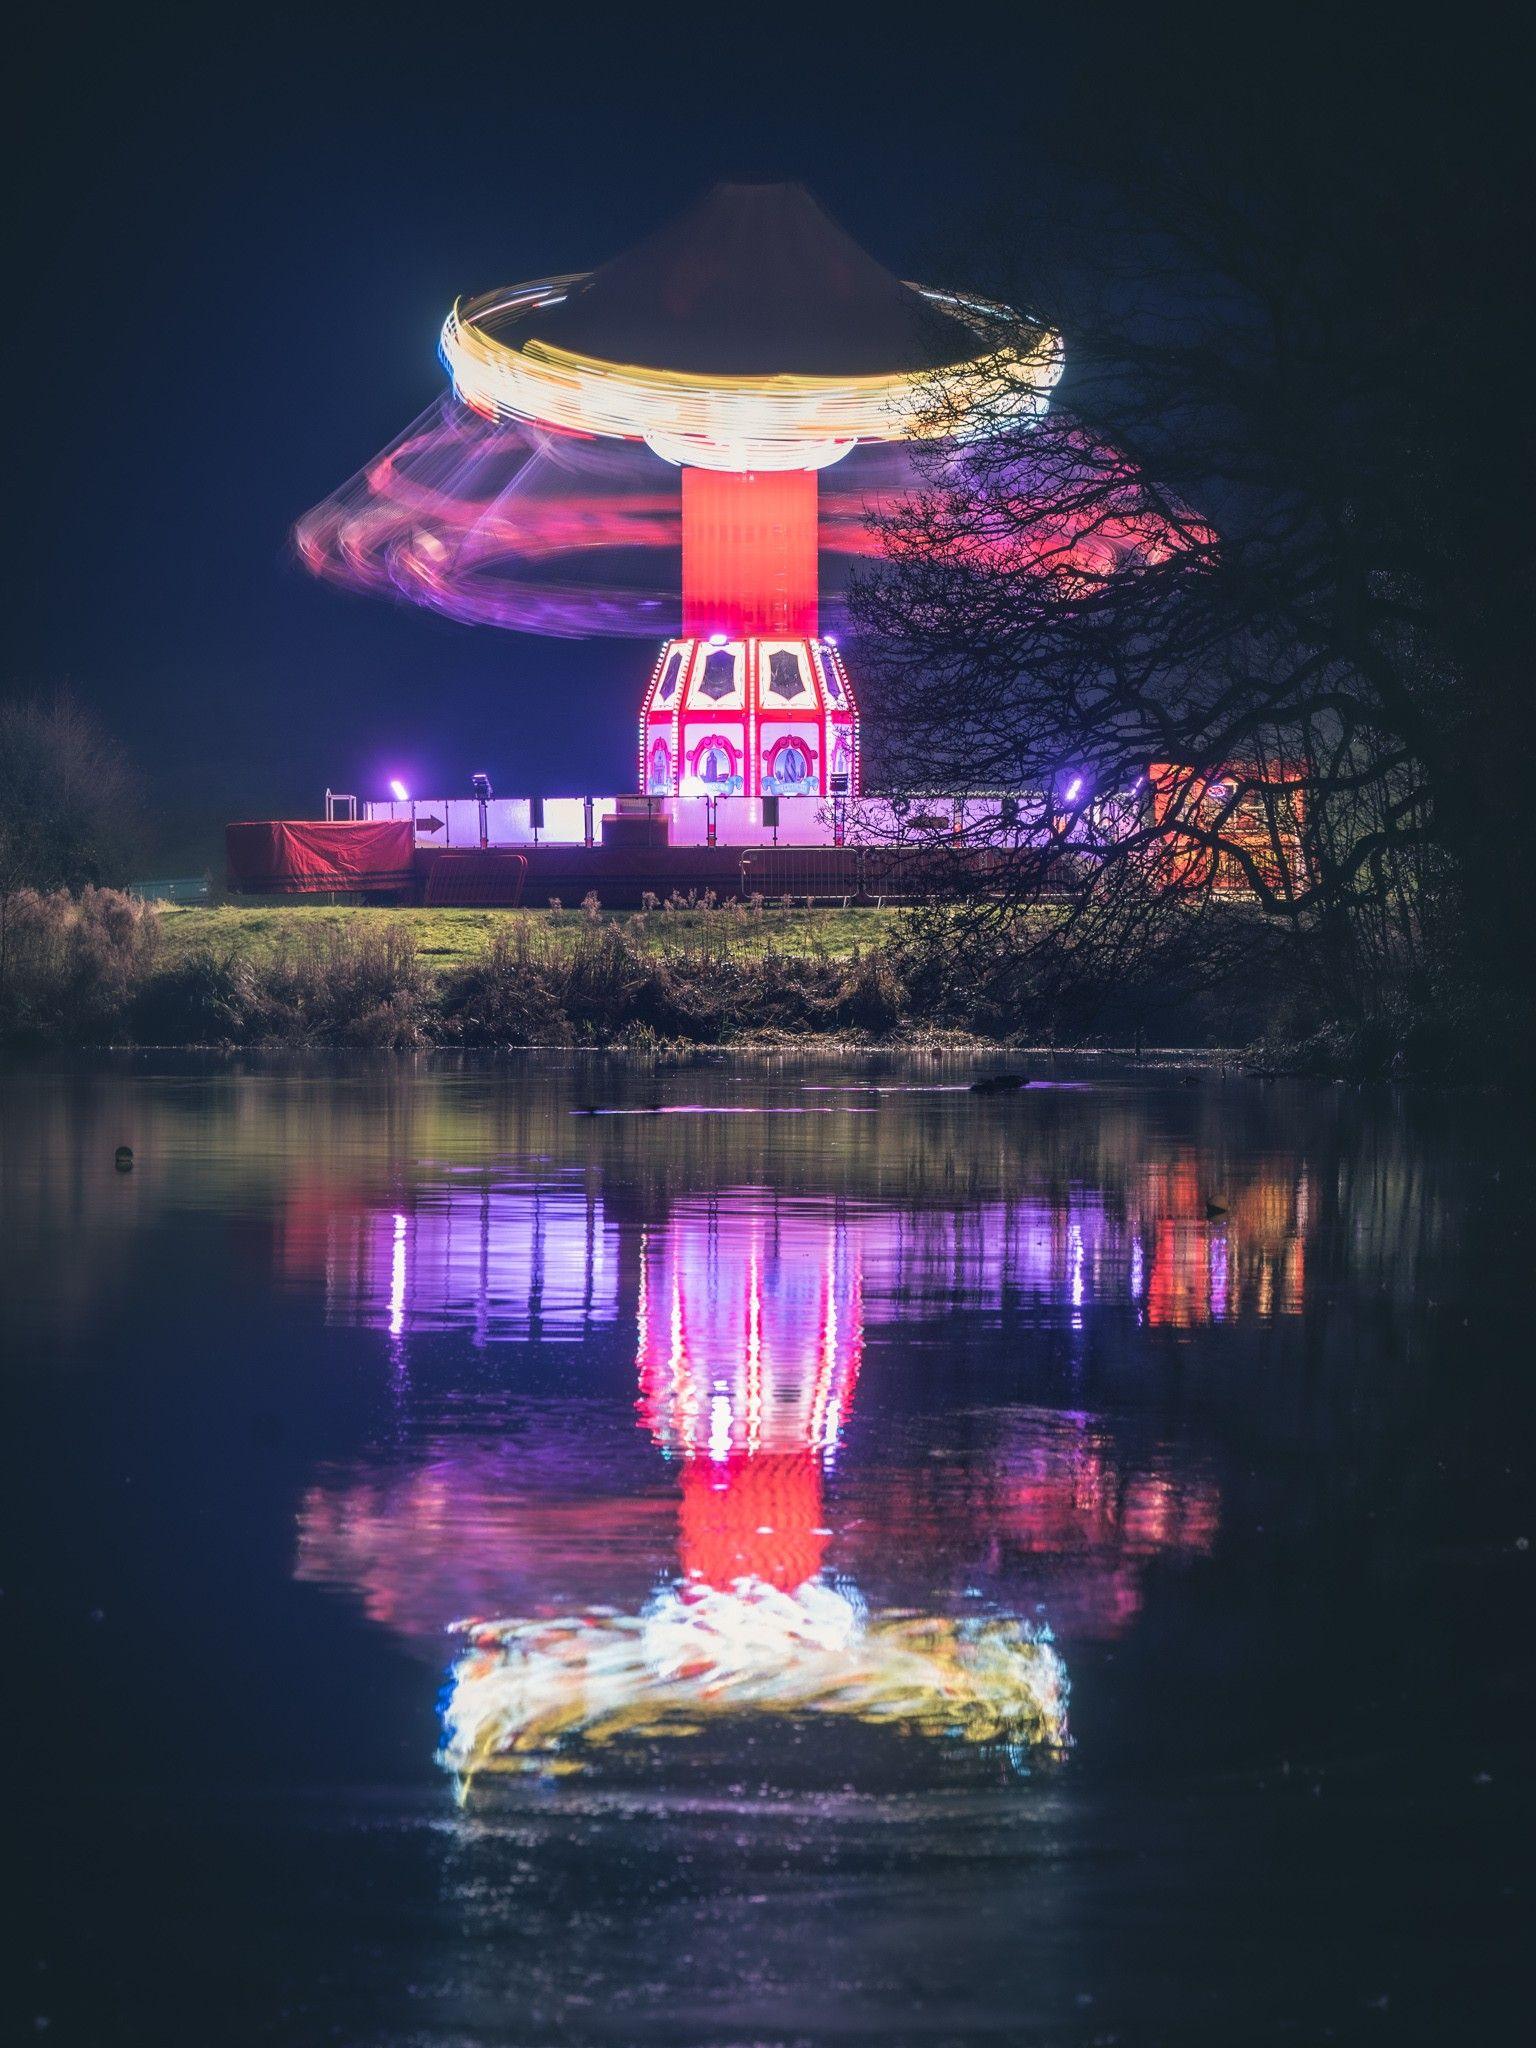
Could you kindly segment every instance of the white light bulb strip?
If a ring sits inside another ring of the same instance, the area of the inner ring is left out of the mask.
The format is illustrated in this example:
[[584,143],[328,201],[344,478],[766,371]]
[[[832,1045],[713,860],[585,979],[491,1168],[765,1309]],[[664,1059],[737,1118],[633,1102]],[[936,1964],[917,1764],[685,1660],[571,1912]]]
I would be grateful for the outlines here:
[[988,428],[1043,413],[1064,362],[1060,336],[988,302],[915,287],[926,300],[969,325],[988,346],[974,360],[940,371],[945,397],[941,423],[932,413],[926,373],[914,371],[842,379],[804,375],[718,376],[607,362],[516,335],[517,322],[564,299],[576,276],[529,283],[456,303],[443,329],[439,352],[460,398],[485,417],[533,421],[569,433],[642,442],[671,463],[728,471],[817,469],[838,460],[860,441],[892,442],[952,433],[969,388],[988,398]]

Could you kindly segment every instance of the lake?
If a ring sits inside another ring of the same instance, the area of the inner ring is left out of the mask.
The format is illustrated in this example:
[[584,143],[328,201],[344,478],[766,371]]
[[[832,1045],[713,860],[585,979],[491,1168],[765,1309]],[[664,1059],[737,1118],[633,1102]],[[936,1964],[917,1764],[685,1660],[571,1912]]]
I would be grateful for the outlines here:
[[633,2044],[1309,2042],[1512,2038],[1530,1925],[1532,1251],[1528,1124],[1499,1100],[1039,1057],[1022,1091],[971,1093],[996,1063],[956,1057],[706,1061],[661,1070],[588,1056],[259,1059],[137,1054],[0,1069],[0,1321],[11,1467],[4,1608],[12,1665],[11,1811],[24,1830],[7,1991],[22,2037],[100,2043]]

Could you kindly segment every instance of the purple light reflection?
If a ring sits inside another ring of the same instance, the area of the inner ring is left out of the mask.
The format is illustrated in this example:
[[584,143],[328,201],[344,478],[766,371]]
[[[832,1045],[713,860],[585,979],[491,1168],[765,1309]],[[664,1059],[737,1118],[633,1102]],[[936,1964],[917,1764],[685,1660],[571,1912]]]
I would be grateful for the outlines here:
[[[1091,1188],[956,1208],[879,1209],[846,1202],[838,1208],[838,1300],[854,1294],[865,1317],[909,1319],[960,1313],[1016,1317],[1033,1326],[1083,1329],[1090,1314],[1127,1309],[1154,1326],[1174,1328],[1298,1313],[1305,1298],[1306,1178],[1235,1191],[1225,1218],[1205,1219],[1202,1180],[1192,1165],[1149,1175],[1112,1199]],[[454,1177],[380,1208],[300,1204],[284,1233],[284,1266],[322,1276],[328,1321],[378,1329],[400,1342],[417,1333],[468,1329],[477,1345],[522,1340],[575,1341],[636,1311],[645,1319],[645,1274],[691,1209],[688,1203],[657,1223],[635,1224],[635,1249],[625,1262],[624,1231],[584,1181],[549,1185],[490,1184]],[[748,1298],[745,1268],[726,1286],[717,1261],[735,1261],[736,1232],[766,1232],[763,1243],[822,1229],[828,1210],[810,1198],[799,1221],[769,1191],[747,1187],[713,1199],[715,1278],[684,1281],[697,1315],[705,1301],[711,1318]],[[798,1108],[698,1104],[608,1114],[728,1116],[834,1113]],[[795,1308],[773,1308],[792,1325]]]

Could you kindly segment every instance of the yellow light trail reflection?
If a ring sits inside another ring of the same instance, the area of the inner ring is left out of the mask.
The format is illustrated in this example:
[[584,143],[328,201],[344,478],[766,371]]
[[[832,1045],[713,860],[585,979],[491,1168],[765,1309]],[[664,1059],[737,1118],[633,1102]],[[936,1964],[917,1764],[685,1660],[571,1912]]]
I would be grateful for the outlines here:
[[1046,1633],[1012,1617],[988,1616],[969,1621],[901,1613],[866,1617],[858,1600],[815,1578],[790,1592],[746,1580],[726,1591],[696,1582],[664,1589],[636,1616],[605,1610],[562,1619],[463,1624],[472,1645],[453,1667],[443,1710],[441,1761],[455,1776],[461,1802],[481,1771],[562,1775],[582,1770],[589,1752],[620,1737],[685,1737],[726,1716],[827,1715],[970,1744],[1059,1749],[1065,1745],[1068,1684],[1065,1666]]

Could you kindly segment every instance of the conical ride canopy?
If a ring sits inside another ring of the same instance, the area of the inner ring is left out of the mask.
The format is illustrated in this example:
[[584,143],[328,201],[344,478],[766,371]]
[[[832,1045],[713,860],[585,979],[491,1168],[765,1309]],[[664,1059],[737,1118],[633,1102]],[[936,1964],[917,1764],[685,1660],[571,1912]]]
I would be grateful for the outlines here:
[[519,325],[522,335],[598,360],[725,377],[790,375],[861,376],[934,368],[976,355],[976,331],[942,311],[869,255],[829,217],[802,184],[718,184],[681,216],[573,286],[563,303],[542,309]]

